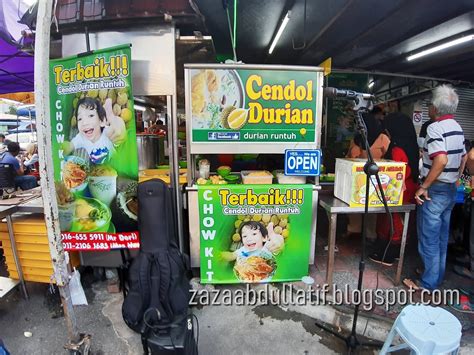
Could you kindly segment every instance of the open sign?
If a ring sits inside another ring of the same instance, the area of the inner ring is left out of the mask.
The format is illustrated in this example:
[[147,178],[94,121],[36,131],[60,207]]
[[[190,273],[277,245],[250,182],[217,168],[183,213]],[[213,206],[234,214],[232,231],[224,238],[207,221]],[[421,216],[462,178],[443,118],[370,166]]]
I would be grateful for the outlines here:
[[310,176],[320,176],[321,150],[285,150],[285,175]]

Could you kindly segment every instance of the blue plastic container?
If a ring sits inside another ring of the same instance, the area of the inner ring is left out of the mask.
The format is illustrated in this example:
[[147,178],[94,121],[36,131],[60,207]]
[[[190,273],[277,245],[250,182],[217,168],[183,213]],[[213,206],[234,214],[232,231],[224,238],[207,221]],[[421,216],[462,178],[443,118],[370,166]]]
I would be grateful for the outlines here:
[[457,203],[464,203],[465,197],[465,186],[462,184],[461,184],[457,187],[456,202]]

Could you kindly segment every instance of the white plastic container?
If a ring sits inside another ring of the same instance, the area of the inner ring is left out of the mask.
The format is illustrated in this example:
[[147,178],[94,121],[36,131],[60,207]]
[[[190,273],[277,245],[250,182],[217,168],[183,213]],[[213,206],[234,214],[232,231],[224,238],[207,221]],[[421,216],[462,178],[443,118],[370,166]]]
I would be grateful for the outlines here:
[[206,159],[204,159],[199,162],[199,174],[200,178],[207,179],[209,178],[210,174],[210,164],[208,160]]
[[295,176],[285,175],[283,170],[278,170],[274,172],[276,173],[275,174],[279,184],[306,184],[306,176]]
[[265,170],[254,170],[252,171],[241,171],[242,181],[243,184],[272,184],[273,180],[273,175],[269,172]]

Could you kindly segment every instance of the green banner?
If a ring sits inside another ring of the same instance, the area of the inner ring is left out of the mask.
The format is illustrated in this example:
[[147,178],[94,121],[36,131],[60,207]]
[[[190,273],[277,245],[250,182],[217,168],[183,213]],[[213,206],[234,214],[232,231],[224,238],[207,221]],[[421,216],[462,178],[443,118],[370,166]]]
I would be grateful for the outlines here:
[[317,115],[316,105],[317,99],[317,72],[307,71],[273,70],[219,69],[191,69],[191,91],[190,95],[192,114],[192,142],[236,143],[243,142],[277,143],[282,142],[290,142],[294,143],[303,142],[310,143],[316,141],[316,122],[321,119]]
[[[50,97],[53,159],[61,232],[71,232],[66,239],[81,243],[67,245],[67,249],[102,249],[99,244],[94,247],[88,235],[92,233],[110,233],[107,247],[111,248],[110,243],[124,241],[114,240],[114,233],[133,232],[137,230],[137,211],[136,190],[138,178],[138,163],[134,106],[131,79],[131,52],[129,44],[95,51],[88,55],[50,60]],[[101,235],[95,242],[105,242],[106,235]],[[75,233],[82,233],[84,239],[77,239]]]
[[198,186],[198,193],[200,224],[201,283],[252,283],[299,280],[308,273],[308,266],[311,238],[312,210],[312,185],[229,185],[227,186]]

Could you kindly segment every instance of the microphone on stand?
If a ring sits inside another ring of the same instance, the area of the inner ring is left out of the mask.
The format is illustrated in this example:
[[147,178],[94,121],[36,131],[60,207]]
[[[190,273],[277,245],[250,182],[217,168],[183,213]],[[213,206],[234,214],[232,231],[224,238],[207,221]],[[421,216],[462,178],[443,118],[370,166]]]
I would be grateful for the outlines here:
[[372,94],[366,93],[361,93],[351,90],[339,89],[332,87],[327,87],[325,88],[324,89],[324,96],[328,97],[329,98],[338,98],[357,99],[361,98],[365,100],[374,100],[375,98]]
[[351,90],[338,89],[333,87],[326,87],[323,91],[323,95],[328,98],[343,98],[354,101],[354,105],[353,109],[356,110],[362,109],[363,110],[370,110],[373,105],[373,101],[375,101],[375,97],[371,94],[367,93],[361,93]]

